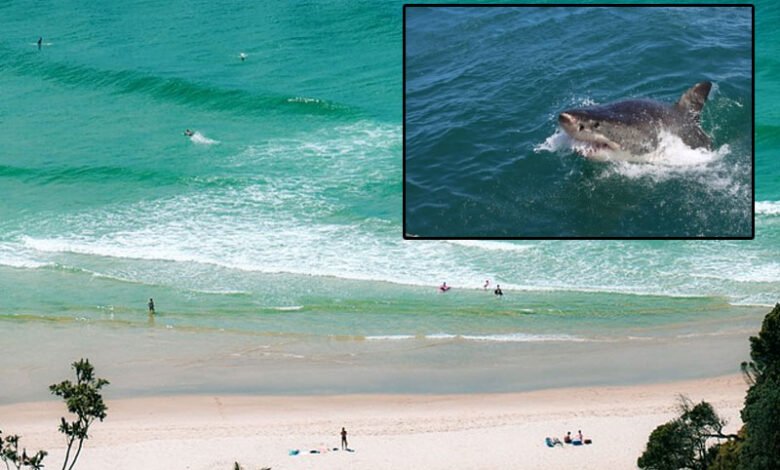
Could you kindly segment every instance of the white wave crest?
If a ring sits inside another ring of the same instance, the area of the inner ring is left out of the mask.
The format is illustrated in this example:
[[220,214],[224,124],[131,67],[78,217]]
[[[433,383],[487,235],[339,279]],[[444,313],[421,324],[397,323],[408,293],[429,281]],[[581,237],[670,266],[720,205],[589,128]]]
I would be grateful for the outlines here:
[[431,340],[443,340],[460,339],[468,341],[491,342],[552,342],[585,342],[590,340],[582,337],[565,334],[538,334],[516,333],[478,335],[457,335],[445,333],[434,334],[426,335],[425,338]]
[[371,336],[366,336],[365,339],[373,341],[386,340],[394,341],[399,340],[404,340],[413,339],[416,337],[413,335],[373,335]]
[[757,201],[755,204],[755,213],[759,215],[763,215],[774,216],[780,215],[780,201]]
[[0,265],[16,268],[22,268],[35,269],[52,265],[52,263],[41,260],[37,258],[27,250],[20,249],[19,245],[0,243]]

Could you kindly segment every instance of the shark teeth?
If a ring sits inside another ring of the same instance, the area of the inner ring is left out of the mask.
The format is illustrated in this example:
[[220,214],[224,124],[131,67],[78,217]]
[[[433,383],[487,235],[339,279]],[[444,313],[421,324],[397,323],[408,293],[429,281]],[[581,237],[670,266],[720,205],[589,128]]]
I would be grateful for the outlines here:
[[610,150],[614,150],[613,147],[606,143],[578,140],[573,140],[572,149],[584,156],[591,156],[596,154],[602,151]]

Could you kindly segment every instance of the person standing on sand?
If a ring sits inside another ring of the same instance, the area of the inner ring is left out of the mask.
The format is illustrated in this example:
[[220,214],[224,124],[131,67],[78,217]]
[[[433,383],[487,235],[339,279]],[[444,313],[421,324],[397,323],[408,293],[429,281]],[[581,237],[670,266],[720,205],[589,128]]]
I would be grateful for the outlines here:
[[150,298],[148,304],[149,315],[154,315],[155,313],[155,309],[154,302],[152,298]]
[[341,448],[342,450],[346,450],[348,449],[347,436],[347,432],[343,426],[340,435],[341,433]]

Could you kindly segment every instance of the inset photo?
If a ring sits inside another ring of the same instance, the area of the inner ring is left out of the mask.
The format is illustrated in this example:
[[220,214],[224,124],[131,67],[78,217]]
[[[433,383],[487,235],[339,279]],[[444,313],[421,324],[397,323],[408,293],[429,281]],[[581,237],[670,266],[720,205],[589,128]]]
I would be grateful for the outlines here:
[[732,6],[404,6],[404,238],[433,239],[752,239],[754,235],[754,117],[753,5]]

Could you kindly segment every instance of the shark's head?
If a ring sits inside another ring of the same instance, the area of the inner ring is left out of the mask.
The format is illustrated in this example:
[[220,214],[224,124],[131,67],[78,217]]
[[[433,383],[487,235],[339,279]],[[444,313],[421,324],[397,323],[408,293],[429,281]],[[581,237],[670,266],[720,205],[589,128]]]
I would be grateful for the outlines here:
[[701,82],[684,93],[678,102],[671,106],[651,100],[631,100],[602,105],[567,110],[559,114],[558,121],[561,127],[574,141],[574,149],[586,157],[598,159],[607,158],[617,153],[624,155],[642,155],[650,152],[657,147],[659,134],[662,129],[677,135],[688,145],[693,148],[710,146],[710,139],[702,130],[699,123],[700,113],[712,85],[708,82]]
[[569,136],[577,142],[577,149],[586,156],[593,156],[604,152],[621,150],[618,136],[615,131],[615,124],[596,113],[591,112],[590,108],[568,110],[561,113],[558,119],[560,125]]

